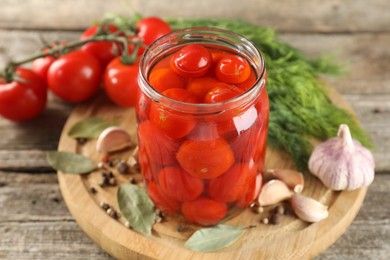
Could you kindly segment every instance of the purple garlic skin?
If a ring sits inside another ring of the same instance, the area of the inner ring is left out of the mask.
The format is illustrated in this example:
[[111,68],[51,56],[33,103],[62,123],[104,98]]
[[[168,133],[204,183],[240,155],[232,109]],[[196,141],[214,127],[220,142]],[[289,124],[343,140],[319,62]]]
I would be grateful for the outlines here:
[[333,190],[353,190],[370,185],[373,181],[375,173],[374,169],[375,165],[374,159],[372,153],[357,141],[352,139],[349,129],[347,125],[342,124],[339,128],[338,136],[330,139],[316,146],[309,160],[309,169],[312,174],[318,177],[325,186]]

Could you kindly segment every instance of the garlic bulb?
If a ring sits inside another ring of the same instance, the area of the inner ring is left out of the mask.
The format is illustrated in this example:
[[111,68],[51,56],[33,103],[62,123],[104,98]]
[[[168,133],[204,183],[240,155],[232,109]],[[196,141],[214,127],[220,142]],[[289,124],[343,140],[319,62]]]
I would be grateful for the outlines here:
[[373,156],[369,150],[364,147],[357,141],[352,139],[348,125],[342,124],[339,128],[337,137],[328,140],[316,146],[309,160],[309,170],[322,181],[325,186],[333,190],[353,190],[371,184],[374,178],[374,171],[375,165]]

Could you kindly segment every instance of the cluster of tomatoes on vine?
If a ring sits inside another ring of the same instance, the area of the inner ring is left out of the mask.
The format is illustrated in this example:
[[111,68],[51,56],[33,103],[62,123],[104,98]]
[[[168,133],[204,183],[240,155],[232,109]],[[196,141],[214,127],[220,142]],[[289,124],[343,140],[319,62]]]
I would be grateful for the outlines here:
[[[139,59],[146,47],[159,38],[172,31],[168,23],[157,17],[146,17],[137,21],[131,30],[122,30],[113,23],[105,22],[100,25],[93,25],[85,30],[78,41],[71,43],[56,43],[47,47],[40,53],[18,62],[11,62],[0,74],[0,116],[18,122],[29,120],[38,116],[46,107],[48,89],[65,102],[76,103],[82,102],[94,96],[102,86],[108,97],[116,104],[125,107],[131,107],[135,105],[138,88],[137,78],[138,74]],[[21,66],[32,61],[31,69]]]

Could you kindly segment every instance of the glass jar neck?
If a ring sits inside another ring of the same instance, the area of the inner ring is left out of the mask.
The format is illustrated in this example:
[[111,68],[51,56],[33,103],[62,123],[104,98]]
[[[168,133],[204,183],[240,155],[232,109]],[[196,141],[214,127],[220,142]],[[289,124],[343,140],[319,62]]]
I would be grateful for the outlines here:
[[[233,107],[241,107],[254,100],[259,94],[262,88],[265,87],[265,66],[263,57],[256,47],[252,43],[241,36],[232,32],[220,29],[212,28],[193,28],[176,31],[165,36],[154,42],[146,51],[141,62],[138,80],[141,91],[155,102],[162,104],[169,104],[169,108],[173,110],[185,113],[192,113],[203,114],[218,113],[229,109]],[[165,96],[153,88],[148,81],[148,76],[154,65],[163,58],[173,53],[184,46],[189,44],[201,44],[206,47],[221,49],[241,55],[250,63],[256,74],[256,81],[252,87],[242,94],[236,97],[226,101],[215,103],[199,103],[195,104],[178,101]]]

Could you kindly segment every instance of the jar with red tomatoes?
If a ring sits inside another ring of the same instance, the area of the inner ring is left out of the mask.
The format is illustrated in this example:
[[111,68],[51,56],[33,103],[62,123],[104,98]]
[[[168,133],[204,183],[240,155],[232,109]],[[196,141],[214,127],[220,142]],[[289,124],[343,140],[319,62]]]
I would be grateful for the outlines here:
[[140,64],[139,82],[140,88],[138,102],[136,106],[141,169],[148,193],[157,208],[169,215],[180,215],[192,223],[205,226],[213,225],[234,216],[252,203],[259,193],[262,183],[268,126],[269,106],[266,88],[266,71],[263,57],[253,44],[241,36],[228,31],[210,28],[193,28],[174,32],[159,39],[147,49]]

